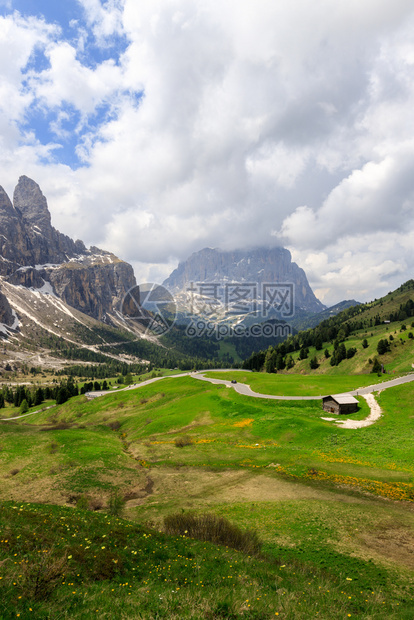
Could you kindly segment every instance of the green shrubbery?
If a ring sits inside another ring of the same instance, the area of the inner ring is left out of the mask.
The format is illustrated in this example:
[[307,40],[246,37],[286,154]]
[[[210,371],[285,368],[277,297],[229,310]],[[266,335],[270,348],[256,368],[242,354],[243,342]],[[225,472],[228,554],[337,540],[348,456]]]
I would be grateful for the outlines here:
[[186,435],[187,436],[178,437],[174,440],[176,441],[174,442],[176,447],[182,448],[193,444],[193,442],[192,438]]
[[226,546],[241,551],[250,555],[254,555],[259,553],[262,545],[259,539],[257,532],[253,530],[243,530],[226,519],[210,513],[197,515],[192,513],[176,513],[168,516],[164,518],[164,528],[166,533],[170,535],[177,535],[186,536],[200,540],[207,541]]

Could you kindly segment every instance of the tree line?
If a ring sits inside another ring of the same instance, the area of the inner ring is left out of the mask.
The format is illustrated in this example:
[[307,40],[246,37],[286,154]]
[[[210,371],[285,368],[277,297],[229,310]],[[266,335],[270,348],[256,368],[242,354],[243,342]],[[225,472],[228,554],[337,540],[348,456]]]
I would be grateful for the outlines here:
[[62,381],[55,386],[35,387],[31,387],[20,385],[15,388],[8,386],[4,386],[0,391],[0,408],[4,408],[7,404],[20,408],[20,413],[25,413],[29,408],[40,405],[44,402],[50,400],[55,400],[57,404],[62,404],[72,397],[79,394],[78,387],[70,377],[66,380]]
[[[414,301],[410,299],[401,305],[398,310],[383,316],[377,314],[373,317],[365,318],[361,316],[368,306],[363,305],[353,306],[321,322],[317,327],[306,330],[290,336],[282,343],[272,345],[265,350],[254,353],[243,362],[243,368],[255,371],[275,372],[293,367],[295,363],[292,353],[298,352],[298,359],[303,360],[309,358],[309,350],[312,346],[318,351],[322,351],[327,343],[333,343],[334,349],[332,355],[326,347],[324,352],[325,358],[330,358],[330,365],[335,366],[340,364],[342,360],[351,358],[358,352],[355,347],[346,347],[344,342],[348,336],[356,331],[369,328],[382,323],[386,320],[399,320],[414,316]],[[377,348],[377,354],[382,355],[390,350],[390,343],[384,339],[379,341]],[[310,359],[310,368],[315,369],[319,366],[316,356]],[[364,349],[368,347],[368,343],[365,338],[361,343]],[[373,372],[376,372],[381,364],[376,363],[373,368]]]

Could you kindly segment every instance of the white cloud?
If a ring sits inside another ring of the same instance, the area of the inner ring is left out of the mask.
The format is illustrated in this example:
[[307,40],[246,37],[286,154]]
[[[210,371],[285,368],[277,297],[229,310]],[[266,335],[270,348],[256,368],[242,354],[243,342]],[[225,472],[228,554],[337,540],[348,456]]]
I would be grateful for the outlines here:
[[333,304],[342,299],[355,299],[359,301],[366,301],[385,294],[389,291],[396,288],[407,279],[407,274],[412,274],[414,267],[414,258],[412,254],[412,249],[414,241],[414,232],[408,232],[403,235],[396,233],[379,232],[374,234],[364,235],[354,239],[335,239],[331,245],[322,251],[315,252],[301,251],[290,247],[294,260],[303,267],[320,299],[328,306]]
[[109,37],[114,34],[118,34],[122,26],[122,18],[123,0],[108,0],[103,3],[99,0],[76,0],[81,4],[84,9],[88,26],[92,29],[94,35],[101,44]]
[[[147,274],[159,273],[204,245],[229,249],[284,241],[292,250],[313,284],[332,302],[348,295],[361,299],[373,291],[411,277],[410,241],[413,235],[414,85],[412,78],[414,11],[411,0],[371,0],[336,3],[326,0],[293,0],[289,3],[258,0],[254,6],[246,0],[155,0],[151,2],[80,0],[86,21],[71,22],[76,36],[68,41],[55,25],[14,13],[0,21],[0,112],[1,164],[7,188],[23,173],[37,179],[48,199],[56,226],[68,233],[117,252]],[[46,114],[53,139],[36,134],[37,127],[23,126],[22,121],[33,109]],[[71,170],[55,145],[74,138],[82,166]],[[39,48],[49,63],[40,68],[28,62]],[[86,65],[84,52],[92,53],[91,41],[105,53]],[[109,57],[113,40],[118,46]]]
[[414,227],[414,179],[412,173],[414,162],[414,152],[401,149],[399,158],[388,157],[379,163],[369,162],[359,170],[354,171],[334,188],[319,210],[315,210],[305,206],[301,206],[285,219],[282,225],[280,237],[300,248],[321,248],[331,245],[334,240],[340,237],[357,237],[362,234],[371,233],[378,231],[403,231]]
[[22,18],[17,12],[13,16],[5,17],[0,17],[0,108],[5,124],[21,120],[34,98],[34,94],[25,88],[23,84],[25,77],[23,72],[37,48],[45,45],[50,38],[58,33],[56,27],[48,25],[42,20],[32,18],[27,20]]
[[30,73],[31,86],[36,96],[45,108],[51,108],[67,104],[72,105],[84,115],[92,114],[97,106],[116,91],[122,84],[120,73],[113,60],[103,62],[94,70],[84,66],[76,57],[76,49],[67,43],[60,42],[47,49],[47,56],[50,62],[50,67],[39,74]]

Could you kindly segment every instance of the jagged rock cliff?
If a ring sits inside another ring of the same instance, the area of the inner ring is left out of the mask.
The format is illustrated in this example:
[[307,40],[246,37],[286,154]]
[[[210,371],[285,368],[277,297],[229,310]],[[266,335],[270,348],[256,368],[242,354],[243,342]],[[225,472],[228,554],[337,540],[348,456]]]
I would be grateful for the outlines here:
[[15,320],[12,309],[5,295],[0,291],[0,324],[11,327]]
[[12,204],[4,189],[0,187],[0,275],[12,284],[36,289],[55,294],[71,306],[99,320],[105,320],[108,314],[118,308],[126,292],[136,284],[132,267],[112,254],[93,247],[87,250],[82,241],[74,241],[54,228],[51,223],[51,218],[46,199],[37,183],[25,176],[21,176],[15,189]]
[[173,292],[184,291],[190,283],[211,282],[222,284],[227,282],[240,283],[246,282],[258,284],[257,291],[258,297],[260,297],[260,286],[264,283],[270,284],[285,283],[294,284],[295,306],[307,312],[321,312],[325,307],[315,296],[308,282],[305,272],[292,262],[290,252],[286,249],[279,247],[273,248],[259,248],[251,250],[222,251],[217,249],[206,248],[193,254],[185,261],[164,281],[164,285]]

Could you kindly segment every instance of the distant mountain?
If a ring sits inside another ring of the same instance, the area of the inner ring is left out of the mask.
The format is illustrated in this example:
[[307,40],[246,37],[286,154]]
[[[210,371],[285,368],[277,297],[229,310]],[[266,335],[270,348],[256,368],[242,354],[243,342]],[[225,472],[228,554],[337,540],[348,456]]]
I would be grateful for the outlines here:
[[112,254],[94,247],[87,249],[82,241],[74,241],[51,226],[51,218],[46,199],[37,183],[25,176],[21,176],[15,189],[12,203],[3,188],[0,186],[0,276],[11,284],[54,294],[74,308],[99,320],[111,321],[110,315],[117,310],[126,292],[136,284],[132,267]]
[[292,261],[290,252],[286,249],[279,247],[272,248],[258,248],[250,250],[221,251],[217,249],[206,248],[191,255],[188,259],[181,263],[163,283],[170,290],[174,293],[183,295],[191,289],[205,298],[211,297],[213,289],[208,292],[205,284],[216,284],[218,301],[226,303],[229,299],[228,292],[234,289],[234,284],[240,284],[250,288],[248,295],[250,299],[266,301],[266,290],[271,291],[271,285],[285,286],[287,292],[290,285],[293,293],[293,306],[291,315],[298,311],[315,313],[323,311],[325,307],[315,296],[308,282],[305,272]]
[[315,327],[325,320],[330,318],[351,307],[358,306],[361,302],[354,300],[344,300],[318,313],[302,316],[295,317],[290,324],[298,331],[304,330]]

